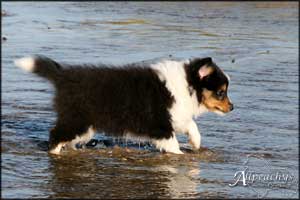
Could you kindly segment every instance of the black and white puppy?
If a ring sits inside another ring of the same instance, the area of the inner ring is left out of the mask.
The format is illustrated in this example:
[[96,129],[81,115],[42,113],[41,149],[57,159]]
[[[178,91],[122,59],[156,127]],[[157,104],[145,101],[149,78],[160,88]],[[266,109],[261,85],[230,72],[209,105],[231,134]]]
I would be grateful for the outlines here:
[[91,139],[97,130],[115,136],[136,136],[150,139],[158,149],[177,154],[182,154],[175,133],[184,133],[188,134],[190,142],[195,149],[199,149],[201,141],[200,133],[196,124],[194,118],[205,112],[210,111],[223,114],[233,110],[233,105],[228,98],[227,93],[230,78],[209,58],[201,58],[184,61],[173,61],[167,60],[143,66],[135,64],[131,64],[123,66],[91,65],[62,65],[42,55],[18,59],[14,63],[25,70],[36,74],[49,80],[55,87],[54,107],[57,113],[56,125],[50,132],[49,140],[50,144],[50,153],[59,154],[63,146],[67,145],[74,148],[77,143],[85,144]]

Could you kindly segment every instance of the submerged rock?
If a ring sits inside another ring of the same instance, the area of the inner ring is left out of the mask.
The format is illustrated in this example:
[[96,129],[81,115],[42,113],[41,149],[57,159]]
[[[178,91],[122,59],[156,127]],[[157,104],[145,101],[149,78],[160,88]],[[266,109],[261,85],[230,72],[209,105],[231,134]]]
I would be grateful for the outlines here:
[[7,12],[4,10],[2,10],[1,15],[3,16],[7,16]]

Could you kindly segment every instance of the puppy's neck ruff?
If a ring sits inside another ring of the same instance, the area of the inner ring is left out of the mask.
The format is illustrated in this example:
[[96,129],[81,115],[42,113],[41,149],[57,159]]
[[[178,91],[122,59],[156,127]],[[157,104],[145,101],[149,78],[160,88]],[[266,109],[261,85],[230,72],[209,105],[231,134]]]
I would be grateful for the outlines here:
[[165,60],[150,66],[156,70],[161,81],[165,82],[166,87],[171,93],[175,100],[175,102],[169,110],[172,119],[173,127],[177,130],[181,132],[186,132],[186,126],[193,117],[196,117],[203,113],[208,111],[204,105],[200,104],[197,98],[196,91],[190,87],[187,81],[187,75],[184,66],[190,62],[188,61],[175,61]]

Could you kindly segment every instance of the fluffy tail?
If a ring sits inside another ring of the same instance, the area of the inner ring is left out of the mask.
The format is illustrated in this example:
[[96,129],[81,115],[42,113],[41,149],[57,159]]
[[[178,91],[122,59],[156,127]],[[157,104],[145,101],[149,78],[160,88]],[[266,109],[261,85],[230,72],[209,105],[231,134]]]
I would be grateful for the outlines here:
[[39,55],[34,55],[36,56],[29,57],[25,57],[14,61],[15,65],[23,69],[23,70],[31,72],[36,74],[49,80],[54,81],[60,74],[61,70],[61,66],[57,63],[51,59],[47,57]]

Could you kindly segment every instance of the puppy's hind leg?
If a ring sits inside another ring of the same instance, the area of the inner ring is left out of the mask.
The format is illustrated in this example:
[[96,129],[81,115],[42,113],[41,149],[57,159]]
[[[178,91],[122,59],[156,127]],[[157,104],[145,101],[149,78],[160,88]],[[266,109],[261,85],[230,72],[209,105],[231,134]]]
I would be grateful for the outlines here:
[[61,136],[63,134],[60,130],[62,129],[55,127],[50,131],[49,142],[49,152],[50,154],[54,154],[59,155],[63,146],[68,142],[66,140],[65,142]]
[[88,126],[86,126],[82,123],[75,123],[77,122],[70,123],[72,122],[66,123],[62,122],[58,122],[55,127],[55,128],[51,130],[49,139],[50,147],[49,153],[54,154],[60,154],[62,147],[71,142],[77,137],[78,133],[84,133],[88,130]]
[[64,147],[66,143],[62,142],[58,144],[57,144],[55,148],[51,148],[49,152],[49,153],[59,155],[61,151],[62,147]]
[[82,133],[83,134],[76,135],[76,138],[71,141],[66,145],[74,150],[78,149],[76,147],[77,143],[78,144],[82,145],[82,148],[85,148],[85,146],[93,137],[96,131],[93,127],[94,126],[89,126],[88,130]]

